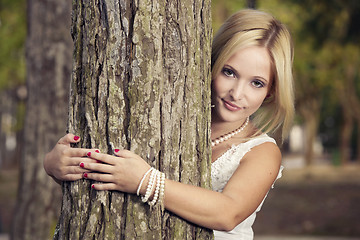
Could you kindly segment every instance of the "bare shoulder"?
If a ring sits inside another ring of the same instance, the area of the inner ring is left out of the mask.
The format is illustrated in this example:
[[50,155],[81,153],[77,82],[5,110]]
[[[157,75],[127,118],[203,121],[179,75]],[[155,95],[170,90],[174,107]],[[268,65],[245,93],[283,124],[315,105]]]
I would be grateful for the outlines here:
[[281,153],[279,148],[275,143],[271,142],[265,142],[263,143],[258,145],[252,148],[252,150],[248,153],[253,152],[251,153],[262,154],[274,154],[281,157]]
[[241,161],[242,164],[256,165],[260,165],[264,167],[267,167],[271,169],[278,170],[281,164],[281,158],[282,160],[281,152],[278,146],[275,144],[271,142],[266,142],[252,148],[244,157]]

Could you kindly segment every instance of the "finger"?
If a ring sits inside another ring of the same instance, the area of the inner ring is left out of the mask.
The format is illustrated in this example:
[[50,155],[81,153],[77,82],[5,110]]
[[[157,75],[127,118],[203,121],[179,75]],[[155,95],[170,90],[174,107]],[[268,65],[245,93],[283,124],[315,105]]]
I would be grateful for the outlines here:
[[71,167],[67,167],[66,171],[67,173],[65,174],[69,175],[73,174],[77,175],[78,174],[82,174],[88,172],[90,172],[90,170],[82,168],[78,165],[77,166]]
[[114,149],[114,152],[116,156],[125,158],[129,158],[137,156],[136,154],[128,150],[124,149]]
[[100,191],[109,190],[117,190],[116,185],[113,183],[94,183],[96,184],[92,184],[91,187],[92,188],[96,190],[102,190]]
[[113,173],[114,166],[106,164],[97,163],[93,163],[81,162],[79,165],[79,167],[84,169],[89,170],[93,172],[111,173]]
[[66,149],[66,154],[69,157],[89,157],[88,153],[91,152],[93,152],[100,153],[99,149],[95,149],[79,148],[70,148]]
[[86,157],[88,152],[93,151],[94,151],[93,149],[79,148],[71,148],[67,149],[67,155],[70,157]]
[[81,162],[88,163],[96,163],[99,161],[86,157],[65,157],[61,159],[61,162],[59,162],[59,167],[72,168],[77,167],[75,168],[79,167],[79,166]]
[[81,179],[83,175],[84,172],[89,172],[89,170],[80,168],[79,166],[68,166],[60,169],[59,169],[53,173],[53,177],[56,179],[63,181],[72,181],[75,179]]
[[110,183],[114,181],[114,179],[113,175],[109,174],[105,174],[89,172],[86,172],[82,174],[84,178],[94,180],[99,182]]
[[92,151],[88,151],[86,155],[90,158],[97,160],[101,162],[106,163],[111,165],[115,165],[118,162],[119,158],[117,157],[106,154],[96,153],[98,152]]
[[59,144],[70,145],[70,143],[76,143],[80,141],[80,137],[71,133],[69,133],[67,134],[61,138],[60,138],[58,142]]

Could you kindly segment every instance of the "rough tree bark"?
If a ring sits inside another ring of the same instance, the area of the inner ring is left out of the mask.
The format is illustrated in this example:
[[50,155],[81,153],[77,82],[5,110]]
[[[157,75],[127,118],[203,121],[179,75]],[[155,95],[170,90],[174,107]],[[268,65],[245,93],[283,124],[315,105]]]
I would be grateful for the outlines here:
[[[210,0],[163,1],[153,0],[125,1],[103,0],[91,1],[84,0],[73,2],[73,36],[75,45],[73,77],[71,86],[69,120],[69,131],[82,136],[81,147],[98,148],[103,152],[112,154],[114,147],[122,147],[134,151],[155,167],[166,173],[167,178],[208,188],[210,187],[210,146],[209,142],[210,120],[210,63],[211,29]],[[61,214],[54,239],[212,239],[212,231],[199,228],[167,212],[161,212],[159,205],[152,210],[136,196],[117,192],[106,192],[90,190],[91,182],[87,180],[81,180],[76,182],[63,184],[63,198]]]
[[20,167],[20,177],[17,201],[12,231],[12,239],[49,239],[53,232],[58,218],[61,201],[61,188],[44,172],[42,162],[45,154],[65,132],[67,112],[69,88],[71,73],[72,40],[69,30],[70,25],[71,0],[56,1],[52,0],[28,0],[27,4],[28,10],[28,25],[26,45],[27,77],[28,98],[26,105],[26,118],[24,128],[24,145]]

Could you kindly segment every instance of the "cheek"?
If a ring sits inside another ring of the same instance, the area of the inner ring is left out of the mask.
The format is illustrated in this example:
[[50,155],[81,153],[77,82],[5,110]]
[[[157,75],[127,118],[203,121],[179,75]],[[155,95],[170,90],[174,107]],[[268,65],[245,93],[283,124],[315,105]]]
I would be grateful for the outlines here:
[[217,96],[227,91],[229,87],[228,85],[229,85],[226,81],[222,81],[224,80],[220,77],[217,77],[217,78],[213,80],[212,88],[213,94]]
[[212,88],[212,98],[215,99],[219,94],[219,89],[220,91],[218,81],[214,80],[213,79]]
[[265,99],[267,94],[265,93],[264,93],[257,95],[257,96],[256,98],[254,94],[253,96],[255,97],[252,99],[253,107],[257,109],[263,104],[263,103]]

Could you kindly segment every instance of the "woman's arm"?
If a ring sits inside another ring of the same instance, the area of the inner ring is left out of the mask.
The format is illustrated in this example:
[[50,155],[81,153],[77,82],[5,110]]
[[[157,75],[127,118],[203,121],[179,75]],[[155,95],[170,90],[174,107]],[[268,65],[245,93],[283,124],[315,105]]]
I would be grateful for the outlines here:
[[225,187],[222,193],[207,190],[192,186],[181,187],[180,185],[185,185],[175,182],[167,181],[165,191],[165,207],[170,211],[196,224],[217,230],[229,231],[253,213],[260,204],[269,190],[276,178],[280,167],[281,157],[280,151],[276,145],[271,143],[266,143],[254,148],[244,156],[239,166]]
[[[164,203],[166,209],[185,219],[198,225],[212,229],[227,231],[231,230],[255,211],[267,193],[277,176],[280,167],[281,157],[280,151],[276,145],[272,143],[264,143],[254,148],[244,156],[239,166],[227,184],[222,193],[217,192],[181,183],[166,179],[165,184],[165,196]],[[108,164],[94,163],[84,163],[80,165],[86,169],[103,173],[86,173],[86,177],[90,179],[102,182],[92,185],[97,190],[116,190],[131,193],[135,193],[139,183],[143,175],[150,167],[146,162],[137,155],[125,150],[115,153],[118,157],[92,152],[90,157]],[[144,183],[140,192],[144,196],[146,189],[146,184]],[[147,183],[148,179],[144,182]]]

